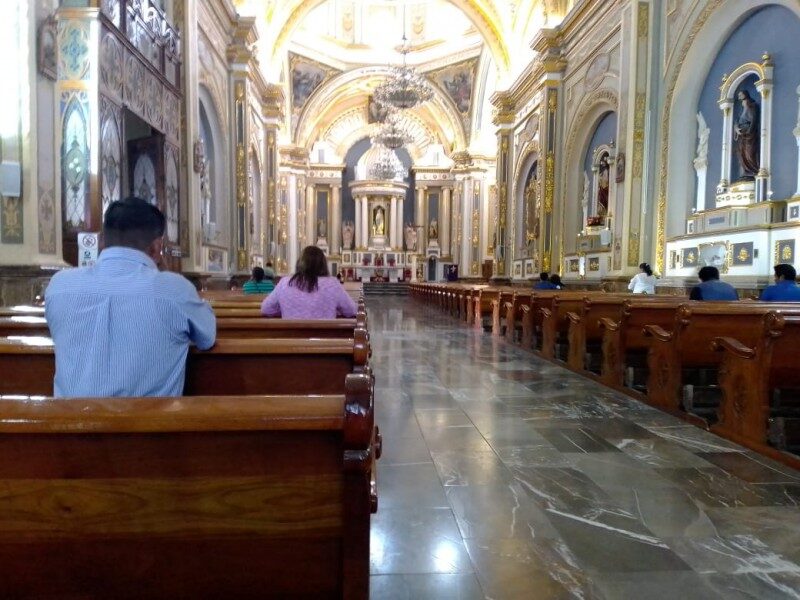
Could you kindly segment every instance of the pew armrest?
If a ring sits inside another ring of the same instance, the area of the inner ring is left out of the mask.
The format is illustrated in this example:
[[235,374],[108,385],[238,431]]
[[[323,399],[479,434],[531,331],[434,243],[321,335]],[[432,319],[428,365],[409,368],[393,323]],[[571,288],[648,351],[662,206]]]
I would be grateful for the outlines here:
[[526,314],[530,312],[531,309],[529,305],[524,304],[520,306],[520,310],[521,312]]
[[615,332],[620,329],[620,323],[613,320],[607,317],[601,317],[598,322],[601,328],[610,331]]
[[507,310],[511,310],[513,307],[513,302],[505,302],[504,304],[504,308]]
[[545,320],[550,318],[552,314],[551,310],[547,308],[540,308],[540,313],[541,311],[542,316]]
[[673,337],[672,333],[667,331],[661,327],[657,325],[645,325],[643,328],[643,332],[645,336],[651,337],[659,341],[666,342],[671,341]]
[[566,317],[569,322],[572,323],[576,324],[580,324],[581,320],[581,315],[580,317],[577,313],[570,311],[566,313]]
[[739,358],[751,360],[756,357],[756,351],[753,349],[746,346],[733,337],[717,337],[712,340],[712,349],[719,351],[727,351]]

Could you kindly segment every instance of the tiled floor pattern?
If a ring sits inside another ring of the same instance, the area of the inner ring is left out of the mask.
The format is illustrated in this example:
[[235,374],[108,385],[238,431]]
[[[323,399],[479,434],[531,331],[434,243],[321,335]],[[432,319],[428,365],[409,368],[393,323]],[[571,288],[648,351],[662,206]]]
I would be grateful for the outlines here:
[[548,599],[552,598],[655,599],[800,599],[800,474],[594,383],[466,326],[434,309],[408,299],[379,298],[368,303],[375,372],[377,417],[384,439],[384,454],[378,466],[379,510],[372,520],[371,597],[377,599]]

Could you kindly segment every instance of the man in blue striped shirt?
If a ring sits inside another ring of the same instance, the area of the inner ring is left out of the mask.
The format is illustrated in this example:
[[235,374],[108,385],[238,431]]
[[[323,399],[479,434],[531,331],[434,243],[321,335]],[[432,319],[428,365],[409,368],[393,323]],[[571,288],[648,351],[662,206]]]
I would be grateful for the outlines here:
[[95,266],[61,271],[53,277],[45,293],[45,310],[56,353],[55,395],[60,397],[141,396],[179,396],[183,393],[186,359],[190,342],[202,350],[214,345],[216,334],[216,321],[211,307],[200,299],[193,285],[179,274],[159,271],[157,264],[161,259],[165,218],[158,208],[139,198],[132,197],[111,203],[106,212],[103,227],[104,248]]

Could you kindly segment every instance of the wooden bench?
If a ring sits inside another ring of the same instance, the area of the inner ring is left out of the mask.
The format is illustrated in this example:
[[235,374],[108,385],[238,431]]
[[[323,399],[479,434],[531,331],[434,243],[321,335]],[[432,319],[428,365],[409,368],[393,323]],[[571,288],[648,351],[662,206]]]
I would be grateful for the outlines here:
[[5,598],[279,598],[296,597],[368,599],[370,515],[378,507],[373,464],[381,449],[374,435],[374,408],[371,379],[366,375],[348,375],[344,394],[315,396],[203,396],[192,398],[0,399],[0,595]]
[[626,368],[636,366],[646,366],[646,360],[649,343],[644,334],[644,326],[650,324],[668,327],[673,321],[676,309],[682,303],[687,302],[686,297],[652,296],[637,296],[624,301],[619,316],[619,321],[606,317],[600,318],[600,326],[603,331],[602,348],[601,381],[611,387],[620,388],[624,385]]
[[[370,351],[367,331],[355,328],[353,339],[220,339],[211,350],[203,352],[191,349],[187,361],[184,395],[310,394],[341,393],[346,375],[355,372],[369,372],[368,360]],[[0,394],[15,394],[49,396],[53,394],[53,379],[55,372],[55,359],[52,344],[49,340],[38,338],[0,339]]]
[[797,352],[800,347],[800,316],[796,314],[783,314],[769,311],[764,318],[762,331],[755,345],[746,345],[740,341],[736,330],[727,336],[716,337],[711,346],[720,353],[719,381],[722,397],[717,413],[717,420],[711,430],[737,442],[762,451],[768,443],[781,450],[791,449],[797,453],[800,449],[800,375]]
[[586,295],[583,302],[576,311],[567,312],[568,325],[567,338],[568,348],[567,365],[574,371],[587,371],[596,374],[600,374],[601,353],[603,334],[604,330],[601,325],[601,319],[608,319],[614,322],[619,322],[623,303],[631,297],[627,295],[599,294]]
[[[510,343],[515,343],[517,340],[517,333],[520,333],[520,341],[523,345],[524,331],[522,308],[523,305],[529,305],[532,294],[532,290],[519,289],[514,291],[510,299],[505,301],[504,305],[505,313],[505,338]],[[531,347],[529,342],[528,347]]]
[[[567,345],[570,314],[581,310],[587,298],[592,293],[586,292],[559,291],[551,294],[542,294],[538,307],[542,315],[542,343],[541,352],[543,357],[550,359],[567,359],[567,352],[559,353],[559,348]],[[603,293],[596,292],[595,296]]]
[[25,305],[12,306],[0,307],[0,317],[17,316],[44,316],[45,310],[43,306]]
[[682,396],[688,370],[705,370],[713,372],[718,369],[722,356],[713,349],[711,341],[715,338],[734,333],[741,344],[752,347],[757,344],[764,331],[764,321],[773,317],[775,310],[800,315],[800,305],[764,303],[710,302],[692,302],[683,304],[676,309],[673,322],[668,328],[654,324],[645,324],[644,333],[649,338],[647,398],[649,403],[666,410],[674,412],[680,410],[683,397],[683,408],[688,412],[694,412],[692,395]]

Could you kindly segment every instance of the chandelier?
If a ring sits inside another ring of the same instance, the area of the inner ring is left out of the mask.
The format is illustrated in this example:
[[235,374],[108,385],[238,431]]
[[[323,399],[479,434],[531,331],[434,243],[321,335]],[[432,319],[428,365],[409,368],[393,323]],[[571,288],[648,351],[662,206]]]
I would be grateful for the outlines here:
[[380,126],[375,134],[371,139],[374,144],[380,145],[392,150],[398,149],[412,142],[414,137],[408,132],[406,124],[402,120],[397,113],[390,113],[384,123]]
[[381,147],[378,157],[369,167],[368,175],[371,180],[391,181],[396,179],[405,177],[406,173],[404,167],[395,153],[392,149]]
[[405,31],[405,5],[403,24],[404,29],[400,51],[402,55],[402,65],[397,65],[390,67],[390,75],[388,80],[375,89],[375,98],[380,104],[400,110],[413,108],[431,100],[434,94],[433,88],[426,78],[411,67],[407,66],[407,55],[411,51]]

